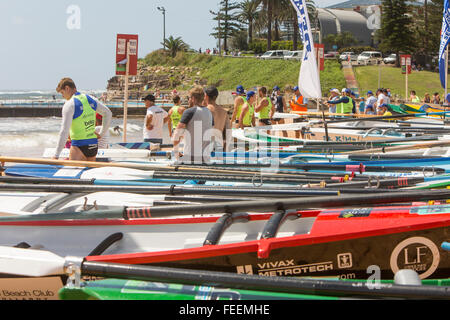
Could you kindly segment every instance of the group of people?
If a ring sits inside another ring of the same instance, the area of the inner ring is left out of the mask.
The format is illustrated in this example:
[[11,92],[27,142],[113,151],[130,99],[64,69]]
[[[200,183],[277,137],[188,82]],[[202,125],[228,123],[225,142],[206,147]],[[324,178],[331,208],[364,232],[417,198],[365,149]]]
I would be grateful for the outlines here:
[[[287,112],[286,100],[278,86],[274,87],[270,96],[266,87],[259,87],[256,92],[251,90],[247,91],[240,85],[236,88],[233,112],[230,119],[227,111],[216,103],[219,93],[218,89],[213,86],[206,87],[196,86],[188,92],[188,108],[181,106],[181,98],[176,91],[172,92],[173,105],[168,112],[156,104],[156,94],[149,94],[143,99],[147,110],[144,123],[143,132],[144,141],[157,144],[163,144],[164,128],[166,124],[174,147],[174,154],[181,162],[190,161],[207,161],[212,150],[230,150],[232,143],[231,129],[284,123],[284,118],[274,118],[275,113],[283,113]],[[63,147],[70,147],[70,160],[95,161],[98,149],[108,147],[102,144],[109,133],[112,117],[112,113],[107,106],[97,99],[88,95],[79,93],[73,80],[69,78],[63,78],[58,85],[57,90],[67,101],[62,108],[62,125],[55,154],[53,158],[58,159]],[[288,102],[292,109],[304,106],[305,100],[300,93],[299,88],[295,86],[293,98]],[[184,138],[184,149],[180,152],[177,147]],[[66,145],[68,138],[71,144]]]
[[391,102],[391,96],[390,89],[382,88],[378,89],[375,95],[370,89],[367,93],[367,97],[362,97],[358,98],[354,92],[347,88],[343,88],[340,92],[338,89],[330,89],[330,95],[327,102],[329,109],[329,113],[336,114],[356,114],[379,115],[385,116],[392,115],[389,110],[388,106]]

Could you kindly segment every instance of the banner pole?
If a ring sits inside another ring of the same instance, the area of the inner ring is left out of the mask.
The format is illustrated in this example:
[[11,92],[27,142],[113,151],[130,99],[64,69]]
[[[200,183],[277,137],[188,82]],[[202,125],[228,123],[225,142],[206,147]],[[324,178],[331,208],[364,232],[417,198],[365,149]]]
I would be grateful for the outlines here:
[[128,90],[129,84],[129,80],[130,52],[129,44],[127,44],[127,61],[126,66],[125,85],[124,96],[123,125],[123,142],[126,143],[127,141],[127,119],[128,99],[129,95]]

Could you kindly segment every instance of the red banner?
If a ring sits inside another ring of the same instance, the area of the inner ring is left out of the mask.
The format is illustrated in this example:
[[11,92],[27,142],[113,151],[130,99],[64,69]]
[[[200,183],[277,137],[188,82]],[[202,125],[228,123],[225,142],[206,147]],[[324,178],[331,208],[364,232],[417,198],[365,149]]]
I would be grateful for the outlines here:
[[402,74],[411,74],[411,55],[400,55],[400,61],[402,70]]
[[316,58],[318,62],[319,70],[322,71],[324,70],[324,44],[314,44],[315,48],[315,50]]
[[129,75],[133,76],[137,75],[138,46],[138,35],[117,34],[116,53],[116,75],[126,75],[127,57],[127,50],[129,50]]

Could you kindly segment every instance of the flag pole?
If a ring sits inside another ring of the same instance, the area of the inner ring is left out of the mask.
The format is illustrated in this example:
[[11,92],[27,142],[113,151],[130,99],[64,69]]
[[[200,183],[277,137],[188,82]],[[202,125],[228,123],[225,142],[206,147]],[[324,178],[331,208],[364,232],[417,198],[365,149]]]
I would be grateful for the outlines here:
[[129,44],[127,44],[127,54],[126,71],[125,80],[124,101],[124,108],[123,113],[124,111],[123,118],[123,142],[126,143],[127,141],[127,123],[128,99],[129,95],[128,91],[129,83],[129,76],[130,56],[130,51]]

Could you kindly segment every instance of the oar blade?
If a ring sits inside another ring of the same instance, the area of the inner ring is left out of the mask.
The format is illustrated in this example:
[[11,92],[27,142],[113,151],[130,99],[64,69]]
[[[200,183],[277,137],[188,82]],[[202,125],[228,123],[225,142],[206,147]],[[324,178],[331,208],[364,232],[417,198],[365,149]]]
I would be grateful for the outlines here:
[[0,247],[0,274],[7,274],[19,276],[34,277],[40,277],[64,274],[64,269],[65,259],[57,255],[50,252],[30,249],[24,249],[9,247]]

